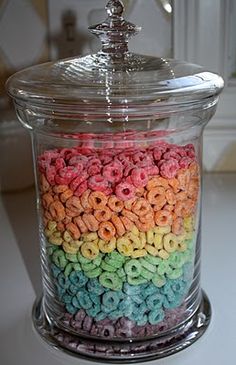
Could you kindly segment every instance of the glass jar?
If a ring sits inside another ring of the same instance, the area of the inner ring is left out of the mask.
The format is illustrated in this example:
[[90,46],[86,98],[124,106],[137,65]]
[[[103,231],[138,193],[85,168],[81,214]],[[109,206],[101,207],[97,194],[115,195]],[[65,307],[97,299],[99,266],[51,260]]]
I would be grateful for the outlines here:
[[217,75],[206,71],[202,67],[174,60],[150,57],[129,53],[127,40],[140,29],[122,18],[123,6],[119,0],[110,0],[107,6],[108,18],[90,30],[101,39],[103,46],[98,54],[39,65],[18,73],[8,80],[8,90],[14,101],[19,119],[30,131],[33,141],[34,162],[37,179],[39,223],[43,288],[43,298],[36,302],[33,312],[34,327],[46,341],[54,346],[78,355],[105,361],[139,361],[166,356],[187,347],[202,335],[208,326],[211,315],[210,303],[200,286],[201,181],[202,135],[203,129],[215,112],[219,94],[223,87],[223,80]]

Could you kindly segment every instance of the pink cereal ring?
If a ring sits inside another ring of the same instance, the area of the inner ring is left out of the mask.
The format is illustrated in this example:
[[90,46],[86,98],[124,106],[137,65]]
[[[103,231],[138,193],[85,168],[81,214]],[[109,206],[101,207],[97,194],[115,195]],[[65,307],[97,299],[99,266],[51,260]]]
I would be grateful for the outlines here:
[[159,167],[160,169],[160,175],[165,178],[170,179],[175,177],[179,169],[179,164],[177,160],[172,158],[168,160],[163,162]]
[[131,199],[134,198],[135,194],[135,187],[129,183],[125,182],[123,182],[116,186],[115,193],[118,199],[123,200],[121,201],[126,201]]
[[91,176],[88,180],[88,188],[94,191],[99,191],[103,192],[104,191],[109,187],[109,183],[108,182],[103,176],[98,174],[98,175]]
[[86,171],[84,171],[80,173],[79,176],[78,176],[72,180],[70,184],[70,188],[72,191],[76,191],[77,189],[80,185],[82,183],[88,178],[88,175]]
[[148,181],[148,175],[144,168],[136,168],[132,170],[131,175],[131,179],[133,183],[134,186],[138,188],[141,187],[145,187],[147,185]]
[[81,197],[82,194],[88,189],[88,185],[87,181],[83,181],[77,188],[74,193],[75,196],[80,197]]
[[123,174],[123,169],[122,164],[114,161],[113,162],[103,167],[103,175],[106,179],[112,183],[117,183],[121,181]]

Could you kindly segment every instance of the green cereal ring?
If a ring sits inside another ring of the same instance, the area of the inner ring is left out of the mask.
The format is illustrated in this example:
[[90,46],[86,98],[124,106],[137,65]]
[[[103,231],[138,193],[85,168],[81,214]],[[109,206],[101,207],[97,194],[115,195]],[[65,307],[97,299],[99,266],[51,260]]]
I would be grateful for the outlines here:
[[148,318],[149,323],[153,325],[157,324],[163,320],[165,316],[164,311],[160,308],[156,309],[154,309],[149,313]]
[[125,278],[126,276],[126,274],[123,268],[121,268],[116,271],[116,272],[119,278]]
[[165,277],[157,274],[156,273],[154,277],[153,275],[152,282],[155,286],[159,288],[163,287],[166,283],[166,281]]
[[171,254],[168,260],[170,266],[175,269],[176,268],[181,268],[183,266],[185,259],[184,260],[184,255],[178,252],[175,252]]
[[161,258],[150,255],[146,255],[144,259],[145,260],[149,262],[149,263],[157,266],[158,265],[162,262],[162,259]]
[[92,261],[94,265],[99,266],[101,265],[102,259],[102,255],[99,255]]
[[47,253],[50,257],[54,252],[55,251],[59,249],[55,246],[49,245],[51,246],[49,246],[46,248],[47,252]]
[[71,262],[76,263],[78,262],[78,258],[76,254],[74,254],[66,253],[65,255],[67,260]]
[[108,258],[104,260],[106,261],[105,262],[116,269],[118,269],[122,268],[123,264],[123,262],[114,260],[115,259]]
[[128,276],[127,279],[128,283],[131,285],[138,285],[146,283],[148,280],[144,278],[141,276],[136,277],[132,277]]
[[78,260],[81,264],[86,264],[91,263],[92,260],[84,257],[85,256],[83,256],[78,252],[77,256]]
[[53,254],[52,259],[53,263],[60,268],[63,269],[65,268],[68,262],[65,256],[65,255],[64,251],[60,250],[56,250]]
[[117,268],[110,265],[104,261],[102,261],[101,266],[100,265],[101,269],[104,269],[102,270],[110,272],[114,272],[118,269]]
[[170,279],[176,279],[181,277],[183,273],[183,269],[181,268],[175,268],[177,269],[173,269],[171,273],[167,274],[167,277]]
[[145,259],[144,258],[140,258],[139,261],[142,266],[147,270],[153,273],[157,272],[156,271],[156,266],[152,264]]
[[114,290],[121,290],[122,288],[122,281],[118,276],[116,273],[103,272],[100,276],[99,279],[100,284],[107,288]]
[[173,269],[172,270],[169,264],[166,260],[164,260],[158,265],[157,272],[158,274],[162,276],[165,274],[169,274],[171,273]]
[[161,308],[163,303],[164,297],[163,295],[159,293],[155,293],[155,294],[150,295],[146,298],[146,302],[147,306],[150,310]]
[[142,265],[140,263],[137,259],[132,259],[125,263],[124,268],[124,269],[126,273],[129,277],[138,277],[141,273],[142,269]]
[[81,264],[82,269],[84,272],[88,272],[93,270],[97,268],[97,266],[92,262],[85,264]]
[[68,263],[64,271],[64,274],[67,278],[70,275],[73,270],[77,271],[81,271],[81,267],[80,264],[69,263],[69,265]]
[[118,261],[123,263],[125,262],[127,258],[119,253],[120,252],[114,251],[108,255],[109,257],[117,262],[118,262]]
[[151,272],[143,267],[140,274],[141,276],[149,281],[153,278],[154,274],[154,273]]
[[102,269],[99,267],[94,268],[92,271],[87,271],[85,274],[87,277],[91,279],[99,277],[99,276],[102,272]]

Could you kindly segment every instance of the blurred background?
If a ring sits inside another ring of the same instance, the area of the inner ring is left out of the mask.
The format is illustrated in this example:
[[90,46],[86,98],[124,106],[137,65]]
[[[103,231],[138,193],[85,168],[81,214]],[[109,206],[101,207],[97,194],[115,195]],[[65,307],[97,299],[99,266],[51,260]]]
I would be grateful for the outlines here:
[[[226,172],[236,171],[236,31],[236,0],[123,0],[126,7],[126,18],[143,27],[142,33],[130,42],[130,50],[137,52],[158,56],[178,58],[201,64],[211,70],[221,74],[227,83],[216,115],[206,130],[204,140],[204,167],[206,171],[213,172],[219,171]],[[31,157],[29,137],[16,120],[14,112],[7,97],[4,86],[6,79],[13,73],[23,68],[50,60],[95,52],[99,49],[99,41],[87,31],[88,26],[103,21],[106,15],[104,9],[107,0],[0,0],[0,157],[0,169],[1,173],[0,190],[15,190],[33,183],[33,176],[31,166]],[[25,173],[16,173],[18,167],[24,166]],[[12,182],[9,187],[9,175]]]

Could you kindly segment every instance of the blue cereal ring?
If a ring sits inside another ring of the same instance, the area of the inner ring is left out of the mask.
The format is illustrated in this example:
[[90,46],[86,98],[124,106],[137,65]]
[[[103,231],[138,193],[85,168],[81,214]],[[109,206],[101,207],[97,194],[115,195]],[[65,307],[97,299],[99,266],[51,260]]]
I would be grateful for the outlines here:
[[75,285],[79,288],[84,287],[88,280],[88,278],[84,276],[82,272],[77,271],[73,271],[69,276],[70,282],[74,285]]
[[78,309],[76,308],[71,304],[67,304],[66,307],[67,312],[68,312],[73,315],[77,312]]
[[105,293],[104,293],[102,297],[102,302],[103,306],[104,306],[112,311],[116,310],[118,306],[120,299],[120,297],[118,293],[113,291],[109,291]]
[[107,319],[107,314],[104,312],[103,311],[99,312],[96,316],[96,321],[101,321],[105,319],[106,317]]
[[148,315],[148,320],[150,324],[155,325],[159,323],[163,320],[165,316],[164,311],[160,308],[156,309],[153,309]]
[[125,293],[131,296],[134,295],[140,294],[141,292],[141,286],[132,286],[127,283],[125,283],[123,287],[123,289],[124,293]]
[[101,310],[101,306],[98,304],[92,304],[94,305],[90,308],[86,310],[87,315],[92,317],[96,317],[97,315]]
[[60,274],[62,270],[55,265],[56,264],[51,264],[51,271],[53,275],[54,278],[57,278],[59,274]]
[[76,295],[77,298],[81,307],[84,309],[90,309],[92,307],[93,303],[89,296],[89,294],[84,290],[79,290]]
[[100,295],[104,293],[104,288],[99,282],[97,278],[93,278],[88,281],[87,286],[88,291],[94,294],[99,296]]
[[57,279],[59,286],[64,289],[68,289],[70,285],[70,280],[69,282],[68,278],[65,277],[63,273],[60,273]]
[[128,317],[131,315],[132,315],[133,309],[133,303],[132,298],[127,296],[127,297],[120,301],[118,308],[119,311],[123,313],[123,316]]
[[147,306],[150,310],[157,309],[161,308],[163,303],[164,297],[163,295],[159,293],[154,293],[156,294],[149,295],[146,299]]

